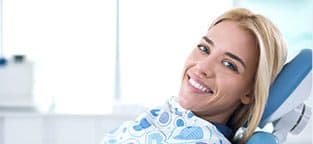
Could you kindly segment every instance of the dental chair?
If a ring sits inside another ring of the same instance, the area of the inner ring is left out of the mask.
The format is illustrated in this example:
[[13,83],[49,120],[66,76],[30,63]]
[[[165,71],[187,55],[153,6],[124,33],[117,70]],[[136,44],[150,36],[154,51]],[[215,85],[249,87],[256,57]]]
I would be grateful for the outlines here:
[[[256,131],[250,138],[247,142],[249,144],[281,144],[285,142],[287,138],[288,133],[295,134],[299,134],[305,127],[308,123],[312,114],[311,107],[307,106],[304,102],[311,94],[312,82],[312,49],[304,49],[298,53],[291,61],[284,65],[282,70],[276,79],[273,83],[270,88],[269,95],[265,109],[260,123],[259,128],[264,128],[266,124],[273,124],[273,132]],[[234,137],[235,139],[241,137],[245,129],[243,128],[237,131]]]

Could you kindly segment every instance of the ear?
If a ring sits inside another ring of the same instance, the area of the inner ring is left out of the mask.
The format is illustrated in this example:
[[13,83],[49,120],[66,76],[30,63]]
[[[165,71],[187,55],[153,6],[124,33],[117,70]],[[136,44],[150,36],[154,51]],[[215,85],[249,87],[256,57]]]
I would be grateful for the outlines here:
[[247,93],[242,96],[241,95],[241,99],[240,97],[242,103],[245,104],[250,104],[251,103],[253,99],[254,91],[250,90],[249,89],[248,93]]

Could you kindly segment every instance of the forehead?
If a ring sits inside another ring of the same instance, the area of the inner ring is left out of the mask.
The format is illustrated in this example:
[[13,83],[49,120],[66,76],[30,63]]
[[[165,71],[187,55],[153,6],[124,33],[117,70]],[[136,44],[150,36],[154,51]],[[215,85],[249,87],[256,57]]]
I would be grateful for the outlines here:
[[238,22],[236,22],[228,20],[225,20],[221,22],[210,28],[206,36],[214,42],[214,47],[219,50],[230,52],[235,54],[239,56],[245,60],[243,61],[250,61],[252,58],[257,56],[258,50],[256,41],[252,33],[240,26]]

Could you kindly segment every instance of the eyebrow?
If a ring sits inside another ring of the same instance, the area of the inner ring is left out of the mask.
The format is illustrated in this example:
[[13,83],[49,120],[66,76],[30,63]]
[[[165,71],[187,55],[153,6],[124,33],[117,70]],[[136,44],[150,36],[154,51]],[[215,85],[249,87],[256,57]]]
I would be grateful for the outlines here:
[[226,55],[238,61],[242,64],[245,69],[246,67],[246,66],[243,60],[239,57],[234,54],[233,54],[229,52],[225,52],[225,56]]
[[205,36],[201,37],[208,43],[212,45],[213,46],[214,46],[214,42],[212,40]]

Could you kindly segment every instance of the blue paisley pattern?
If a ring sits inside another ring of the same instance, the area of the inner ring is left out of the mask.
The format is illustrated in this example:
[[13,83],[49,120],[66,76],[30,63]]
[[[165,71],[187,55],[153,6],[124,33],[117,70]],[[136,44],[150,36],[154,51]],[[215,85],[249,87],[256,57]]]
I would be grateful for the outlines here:
[[118,128],[112,131],[105,136],[101,144],[231,144],[217,129],[214,125],[209,122],[202,119],[196,116],[190,111],[186,110],[179,106],[175,97],[172,97],[163,107],[151,109],[139,117],[138,121],[129,121],[124,123]]
[[192,140],[194,139],[196,140],[203,139],[203,131],[201,127],[188,126],[188,127],[183,128],[178,135],[175,136],[174,139],[188,140]]

